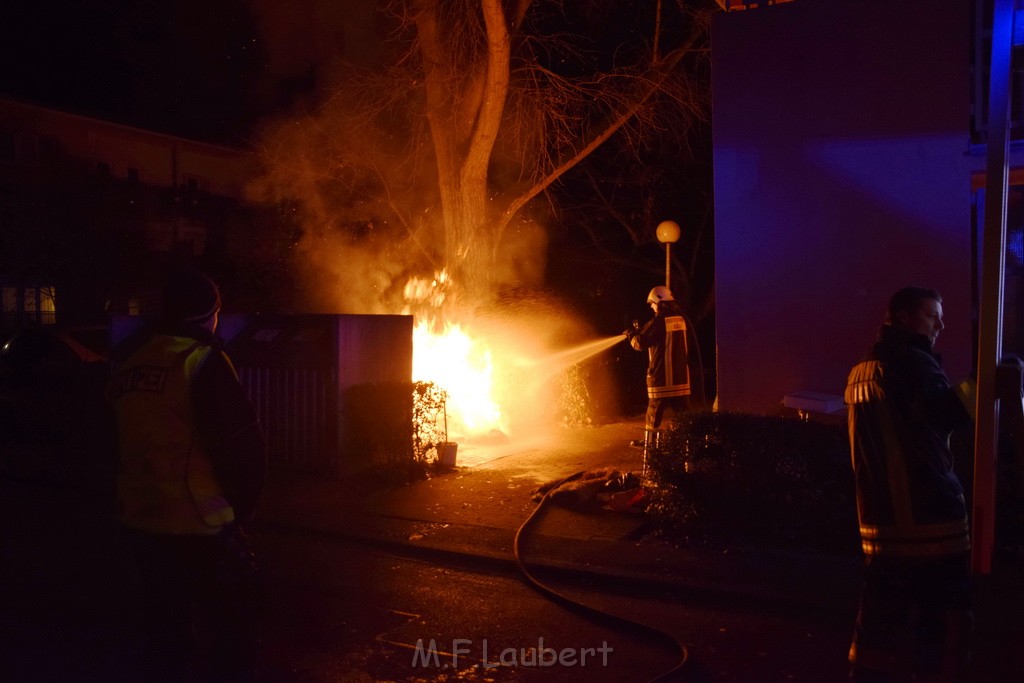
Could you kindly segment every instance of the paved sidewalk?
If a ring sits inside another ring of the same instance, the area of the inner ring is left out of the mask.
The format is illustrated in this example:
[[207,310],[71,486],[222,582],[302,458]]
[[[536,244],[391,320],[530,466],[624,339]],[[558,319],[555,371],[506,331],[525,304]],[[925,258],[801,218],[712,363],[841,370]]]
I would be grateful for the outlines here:
[[[404,551],[462,556],[494,564],[514,564],[513,541],[518,530],[537,507],[532,495],[539,485],[577,472],[610,468],[625,472],[640,472],[643,453],[627,444],[643,432],[642,422],[628,421],[595,427],[565,430],[548,439],[498,445],[460,445],[456,470],[390,491],[363,491],[336,480],[297,481],[271,486],[261,512],[262,524],[334,535],[367,543],[401,546]],[[566,507],[549,501],[524,536],[523,558],[529,567],[541,570],[584,573],[613,580],[660,584],[678,591],[703,591],[740,599],[784,601],[814,608],[852,610],[858,589],[860,558],[732,549],[726,552],[703,549],[680,549],[666,543],[640,539],[644,517],[635,513]]]
[[[513,567],[515,534],[538,506],[532,495],[540,484],[581,471],[611,468],[624,472],[641,470],[642,453],[627,444],[642,434],[642,421],[628,421],[595,427],[567,430],[546,439],[495,445],[460,444],[456,470],[390,491],[371,491],[333,480],[277,482],[268,489],[260,524],[337,537],[432,558],[474,562],[476,566]],[[806,553],[735,549],[720,551],[677,547],[639,538],[643,517],[635,514],[596,510],[586,512],[548,503],[523,538],[523,559],[533,572],[576,574],[621,585],[628,582],[667,589],[678,595],[695,595],[736,602],[756,601],[853,616],[859,589],[860,557],[837,557]],[[976,595],[975,681],[1008,681],[1007,672],[1024,670],[1024,558],[997,561],[992,576],[978,577]]]

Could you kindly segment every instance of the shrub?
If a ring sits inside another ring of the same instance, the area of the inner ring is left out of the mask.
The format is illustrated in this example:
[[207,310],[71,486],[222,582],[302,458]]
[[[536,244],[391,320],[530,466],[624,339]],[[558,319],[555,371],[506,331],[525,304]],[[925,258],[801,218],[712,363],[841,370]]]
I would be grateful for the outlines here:
[[413,427],[413,457],[417,462],[426,463],[430,460],[430,453],[433,452],[433,461],[438,459],[437,445],[448,441],[446,407],[448,393],[434,383],[421,381],[413,383],[412,413]]
[[650,458],[651,477],[658,487],[648,510],[660,536],[678,543],[718,546],[740,545],[813,550],[836,553],[855,552],[859,544],[856,519],[854,487],[845,428],[835,425],[737,413],[691,413],[683,417],[676,428],[669,431],[664,444]]
[[342,397],[345,429],[342,446],[345,457],[346,471],[370,483],[386,486],[397,485],[424,478],[426,466],[413,450],[412,398],[412,383],[395,381],[354,385],[346,390]]

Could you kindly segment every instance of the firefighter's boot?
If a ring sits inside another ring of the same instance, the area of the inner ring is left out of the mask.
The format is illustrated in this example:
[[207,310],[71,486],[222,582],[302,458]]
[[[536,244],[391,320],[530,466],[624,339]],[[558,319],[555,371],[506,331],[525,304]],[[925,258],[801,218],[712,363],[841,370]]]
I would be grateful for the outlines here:
[[643,484],[650,484],[651,480],[651,475],[650,458],[654,451],[663,446],[664,434],[663,430],[647,428],[645,432],[643,451],[643,462],[641,479]]

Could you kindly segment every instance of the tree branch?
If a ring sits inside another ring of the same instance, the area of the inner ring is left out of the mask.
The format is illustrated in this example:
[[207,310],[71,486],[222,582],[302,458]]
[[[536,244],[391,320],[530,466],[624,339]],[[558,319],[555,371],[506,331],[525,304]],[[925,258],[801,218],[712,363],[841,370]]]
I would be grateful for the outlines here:
[[532,0],[517,0],[513,15],[512,26],[517,32],[520,29],[525,18],[527,12],[532,3]]
[[672,51],[660,63],[640,95],[616,114],[612,118],[605,127],[594,135],[573,155],[556,166],[553,170],[511,201],[498,220],[494,245],[495,251],[500,244],[502,236],[510,221],[526,204],[556,181],[564,174],[577,165],[599,147],[636,115],[652,96],[659,91],[675,67],[691,49],[696,40],[694,35],[688,43]]

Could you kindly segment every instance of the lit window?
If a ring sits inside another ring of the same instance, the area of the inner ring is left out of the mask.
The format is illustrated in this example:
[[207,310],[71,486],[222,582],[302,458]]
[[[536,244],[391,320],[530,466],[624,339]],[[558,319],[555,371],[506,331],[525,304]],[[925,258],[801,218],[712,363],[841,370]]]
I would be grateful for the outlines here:
[[56,322],[56,301],[55,292],[53,287],[43,287],[38,290],[39,298],[39,322],[43,324],[52,324]]

